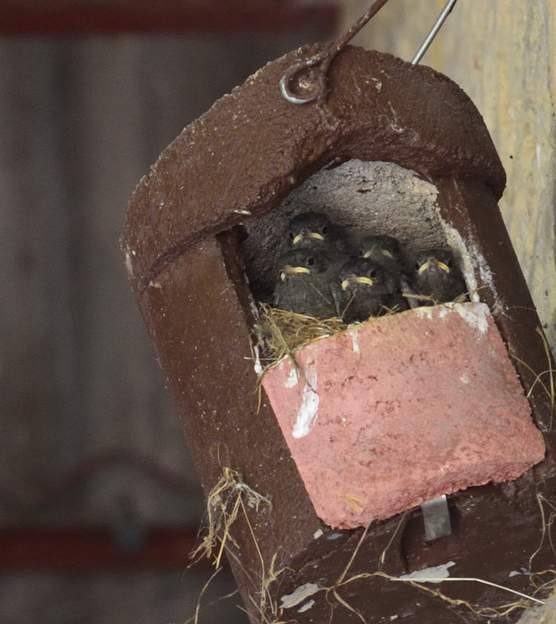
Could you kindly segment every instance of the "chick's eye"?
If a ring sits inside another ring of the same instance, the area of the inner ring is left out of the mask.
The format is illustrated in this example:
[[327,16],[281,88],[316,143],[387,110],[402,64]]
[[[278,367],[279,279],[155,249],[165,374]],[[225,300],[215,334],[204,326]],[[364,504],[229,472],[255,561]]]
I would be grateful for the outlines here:
[[308,259],[307,257],[307,265],[309,266],[313,266],[315,263],[315,261],[313,257],[309,257]]
[[327,226],[323,226],[321,229],[322,234],[326,235],[328,231],[328,227]]
[[373,278],[376,277],[376,271],[374,269],[369,272],[369,277]]
[[416,262],[415,264],[415,268],[417,271],[420,267],[421,266],[419,262]]
[[291,230],[289,233],[289,237],[292,241],[293,240],[295,236],[293,232]]

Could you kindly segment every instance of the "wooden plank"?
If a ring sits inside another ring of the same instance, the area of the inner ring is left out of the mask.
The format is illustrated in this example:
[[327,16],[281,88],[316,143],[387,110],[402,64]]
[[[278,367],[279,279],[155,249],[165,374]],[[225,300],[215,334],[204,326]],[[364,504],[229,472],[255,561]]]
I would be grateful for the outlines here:
[[269,0],[229,0],[225,2],[196,0],[174,0],[162,3],[134,2],[127,0],[104,1],[92,3],[75,0],[55,0],[47,2],[30,1],[19,2],[13,0],[2,6],[2,19],[0,23],[0,35],[38,34],[68,34],[132,32],[189,32],[286,31],[303,30],[308,26],[330,32],[334,29],[338,12],[338,4],[333,0],[315,0],[311,2],[292,0],[281,2]]

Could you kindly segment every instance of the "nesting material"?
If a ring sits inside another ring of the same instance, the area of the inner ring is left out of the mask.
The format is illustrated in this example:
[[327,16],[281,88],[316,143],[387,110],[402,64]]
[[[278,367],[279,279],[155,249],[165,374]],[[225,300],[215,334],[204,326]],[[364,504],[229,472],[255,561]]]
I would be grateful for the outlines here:
[[265,355],[270,362],[276,362],[289,355],[302,346],[317,339],[332,335],[348,327],[339,317],[333,317],[329,319],[321,319],[276,308],[266,304],[260,304],[260,321],[259,326]]
[[297,349],[294,363],[288,358],[266,372],[262,382],[318,516],[331,527],[345,528],[365,526],[372,520],[388,518],[432,498],[472,486],[515,479],[544,458],[545,449],[542,435],[533,423],[529,405],[487,305],[479,303],[463,303],[421,308],[372,320]]

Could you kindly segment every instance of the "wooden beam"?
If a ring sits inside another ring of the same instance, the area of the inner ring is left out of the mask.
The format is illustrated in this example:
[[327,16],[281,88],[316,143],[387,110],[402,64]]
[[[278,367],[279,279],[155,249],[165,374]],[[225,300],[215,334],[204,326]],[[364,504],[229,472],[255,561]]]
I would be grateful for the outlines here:
[[272,32],[320,29],[328,33],[334,30],[339,12],[339,6],[336,0],[324,0],[311,2],[296,0],[227,0],[223,3],[216,0],[169,0],[163,3],[154,3],[143,0],[102,0],[93,4],[75,0],[51,0],[47,2],[36,0],[8,0],[2,8],[2,18],[0,22],[0,35],[59,35],[82,34],[111,34],[123,32],[148,33],[172,33],[260,31]]

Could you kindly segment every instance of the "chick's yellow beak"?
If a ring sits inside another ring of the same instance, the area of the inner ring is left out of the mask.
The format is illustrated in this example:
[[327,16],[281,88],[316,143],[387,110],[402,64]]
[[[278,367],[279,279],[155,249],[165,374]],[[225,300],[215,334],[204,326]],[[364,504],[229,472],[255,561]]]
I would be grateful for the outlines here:
[[309,268],[301,266],[294,266],[286,265],[280,274],[281,281],[285,281],[287,274],[310,274],[311,272]]
[[371,278],[363,276],[351,276],[341,281],[341,287],[344,291],[348,288],[350,284],[354,283],[369,286],[373,286],[373,281]]
[[421,265],[418,270],[418,273],[421,274],[426,271],[430,268],[431,264],[435,266],[439,269],[447,273],[450,273],[450,269],[447,264],[437,259],[428,260]]
[[324,236],[317,232],[308,232],[306,233],[300,233],[295,236],[292,241],[293,246],[294,246],[302,242],[304,238],[309,238],[315,240],[324,241]]

